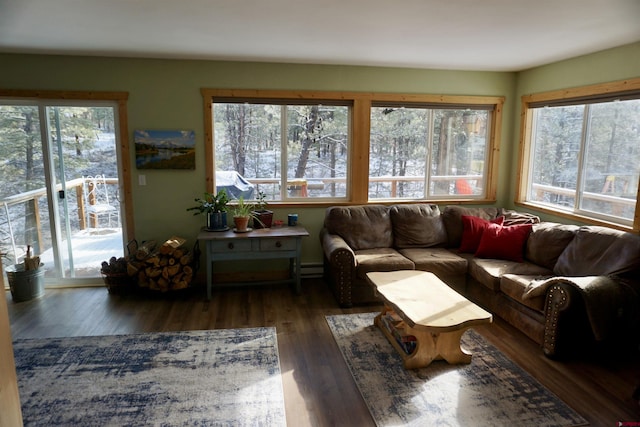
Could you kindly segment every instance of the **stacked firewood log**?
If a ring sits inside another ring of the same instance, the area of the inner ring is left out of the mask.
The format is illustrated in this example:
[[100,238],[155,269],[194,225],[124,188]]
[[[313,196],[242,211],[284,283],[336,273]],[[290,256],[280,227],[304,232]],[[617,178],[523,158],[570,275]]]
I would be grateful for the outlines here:
[[128,261],[127,270],[130,276],[137,275],[138,279],[138,286],[164,292],[171,290],[187,289],[192,280],[194,272],[192,267],[193,261],[193,252],[182,246],[187,240],[179,237],[171,237],[156,249],[154,242],[144,242],[135,253],[135,260]]
[[119,260],[112,259],[109,263],[103,263],[103,273],[107,273],[110,265],[116,270],[120,271],[125,268],[128,277],[135,278],[139,287],[164,292],[188,288],[194,276],[194,252],[184,247],[185,239],[178,237],[172,237],[158,247],[155,240],[147,241],[134,248],[130,247],[128,256]]

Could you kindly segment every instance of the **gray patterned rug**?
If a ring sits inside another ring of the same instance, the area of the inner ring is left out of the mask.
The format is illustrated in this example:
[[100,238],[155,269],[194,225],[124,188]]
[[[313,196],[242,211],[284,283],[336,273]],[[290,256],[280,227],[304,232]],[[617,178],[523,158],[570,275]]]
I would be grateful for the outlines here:
[[206,426],[221,425],[286,426],[283,393],[275,328],[237,329],[87,337],[18,340],[13,343],[23,415],[25,426]]
[[373,322],[376,313],[327,316],[328,324],[363,397],[375,421],[378,426],[506,426],[572,426],[589,424],[583,418],[471,329],[463,335],[463,346],[474,354],[470,365],[450,365],[443,361],[436,361],[426,368],[408,371],[403,368],[401,358]]

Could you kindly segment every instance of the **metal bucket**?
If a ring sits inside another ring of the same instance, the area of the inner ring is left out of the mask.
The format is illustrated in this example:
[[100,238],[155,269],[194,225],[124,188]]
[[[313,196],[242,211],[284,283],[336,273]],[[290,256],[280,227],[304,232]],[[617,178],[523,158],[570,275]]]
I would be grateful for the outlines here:
[[41,297],[44,293],[44,278],[45,270],[42,263],[39,268],[35,270],[24,270],[24,265],[15,265],[13,271],[9,270],[6,272],[12,296],[14,302],[28,301],[35,298]]

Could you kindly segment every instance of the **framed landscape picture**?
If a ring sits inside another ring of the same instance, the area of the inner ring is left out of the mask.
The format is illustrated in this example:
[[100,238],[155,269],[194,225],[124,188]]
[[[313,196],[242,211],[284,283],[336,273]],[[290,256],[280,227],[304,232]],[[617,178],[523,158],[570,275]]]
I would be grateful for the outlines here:
[[136,167],[139,169],[195,169],[195,132],[192,130],[134,130],[134,138],[136,158]]

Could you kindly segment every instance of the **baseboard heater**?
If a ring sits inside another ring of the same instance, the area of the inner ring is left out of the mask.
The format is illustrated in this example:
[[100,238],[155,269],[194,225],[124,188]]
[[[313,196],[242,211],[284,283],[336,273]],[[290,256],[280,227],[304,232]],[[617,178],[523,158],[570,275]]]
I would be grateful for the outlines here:
[[301,279],[310,278],[323,278],[323,263],[301,263]]

